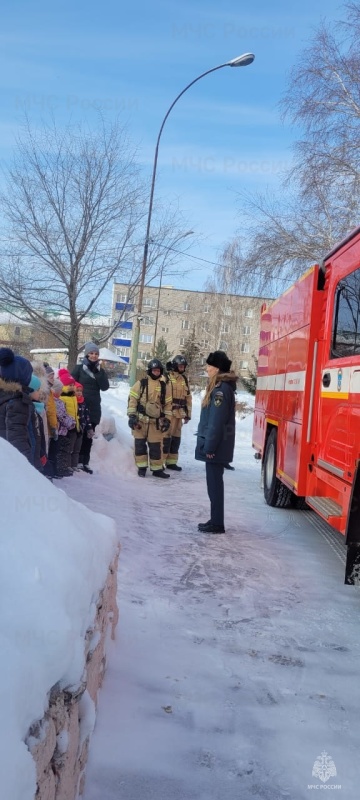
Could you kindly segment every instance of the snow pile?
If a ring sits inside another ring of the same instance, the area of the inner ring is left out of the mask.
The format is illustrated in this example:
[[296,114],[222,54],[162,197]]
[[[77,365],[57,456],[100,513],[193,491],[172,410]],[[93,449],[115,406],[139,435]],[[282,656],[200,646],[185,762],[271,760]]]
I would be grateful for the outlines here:
[[62,490],[38,473],[15,448],[0,438],[0,455],[2,466],[0,486],[0,503],[2,521],[0,547],[0,586],[1,610],[0,651],[2,655],[0,665],[1,714],[0,721],[1,795],[8,800],[32,800],[36,787],[34,762],[23,740],[33,722],[42,718],[47,705],[47,694],[57,681],[63,687],[76,685],[80,681],[84,667],[84,635],[94,616],[98,595],[106,580],[109,565],[115,552],[117,541],[114,522],[101,514],[95,513],[66,495]]

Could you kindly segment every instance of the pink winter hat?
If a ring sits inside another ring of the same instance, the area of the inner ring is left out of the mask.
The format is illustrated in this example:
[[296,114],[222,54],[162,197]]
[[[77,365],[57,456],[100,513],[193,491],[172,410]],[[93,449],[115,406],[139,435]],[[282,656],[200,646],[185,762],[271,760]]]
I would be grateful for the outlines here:
[[58,377],[64,386],[68,386],[75,383],[74,379],[67,369],[63,368],[58,370]]

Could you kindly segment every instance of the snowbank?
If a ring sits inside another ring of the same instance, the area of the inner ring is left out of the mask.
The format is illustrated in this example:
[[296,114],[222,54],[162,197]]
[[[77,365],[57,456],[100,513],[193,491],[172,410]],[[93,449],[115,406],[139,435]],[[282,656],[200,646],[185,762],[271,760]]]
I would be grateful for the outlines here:
[[[0,681],[1,703],[0,729],[1,795],[8,800],[33,800],[36,790],[36,773],[34,761],[25,743],[30,727],[43,718],[48,706],[50,690],[55,686],[60,693],[64,690],[75,691],[81,684],[87,655],[91,649],[91,642],[84,648],[87,630],[92,630],[99,610],[99,597],[108,579],[109,566],[117,555],[117,539],[113,520],[92,511],[75,501],[33,469],[19,452],[0,438],[0,455],[2,468],[0,486],[1,529],[0,550],[0,588],[1,610],[0,645]],[[87,709],[84,726],[91,715]],[[59,738],[60,750],[66,745]],[[92,652],[99,643],[93,640]]]

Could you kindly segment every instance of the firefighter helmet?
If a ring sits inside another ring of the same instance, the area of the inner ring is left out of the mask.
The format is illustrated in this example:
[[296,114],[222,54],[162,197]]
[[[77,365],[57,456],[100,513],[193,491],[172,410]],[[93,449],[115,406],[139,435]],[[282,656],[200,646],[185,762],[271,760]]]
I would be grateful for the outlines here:
[[147,366],[147,374],[151,376],[151,372],[155,369],[159,369],[160,370],[160,374],[163,375],[163,366],[160,360],[156,358],[152,358],[149,362]]
[[173,358],[172,363],[172,368],[174,371],[178,371],[178,367],[182,365],[184,367],[184,371],[188,365],[188,363],[186,359],[183,355],[177,355]]

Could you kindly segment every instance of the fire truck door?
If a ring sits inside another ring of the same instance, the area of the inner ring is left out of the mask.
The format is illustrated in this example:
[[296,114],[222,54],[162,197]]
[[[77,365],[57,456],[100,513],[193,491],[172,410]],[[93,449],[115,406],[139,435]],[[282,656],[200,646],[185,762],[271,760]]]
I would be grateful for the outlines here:
[[350,367],[340,368],[335,358],[327,362],[323,367],[320,380],[320,389],[317,444],[317,464],[338,477],[343,477],[350,461],[349,448],[349,405],[348,401],[350,382]]
[[360,368],[354,367],[351,372],[349,394],[349,452],[350,462],[348,465],[350,472],[349,477],[352,477],[356,462],[360,459],[360,447],[359,445],[360,437]]

